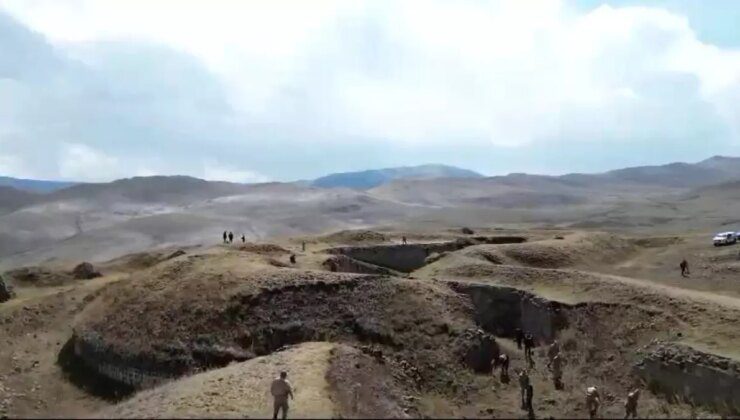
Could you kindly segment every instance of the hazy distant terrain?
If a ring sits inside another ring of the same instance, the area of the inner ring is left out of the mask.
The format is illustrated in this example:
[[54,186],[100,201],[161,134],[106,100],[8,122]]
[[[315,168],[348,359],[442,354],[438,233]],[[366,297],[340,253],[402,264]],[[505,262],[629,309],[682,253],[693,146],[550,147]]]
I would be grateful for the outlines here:
[[[373,189],[320,187],[292,183],[244,184],[212,182],[186,177],[140,177],[99,184],[80,184],[46,193],[33,193],[9,187],[0,187],[0,257],[4,265],[17,265],[49,260],[107,259],[140,249],[178,244],[211,244],[219,241],[222,231],[228,230],[251,239],[321,233],[333,230],[376,225],[462,225],[479,226],[523,224],[552,225],[586,228],[639,229],[644,226],[686,229],[709,228],[740,231],[740,175],[740,158],[715,157],[695,164],[677,163],[663,166],[631,168],[599,174],[572,174],[561,176],[545,176],[521,174],[483,178],[461,171],[458,178],[445,169],[435,178],[428,170],[424,179],[387,179]],[[347,180],[347,173],[320,179]],[[448,168],[433,165],[420,168]]]
[[332,174],[314,180],[312,184],[314,186],[327,188],[342,187],[360,189],[366,189],[376,187],[396,180],[411,179],[469,178],[483,178],[481,174],[469,170],[443,165],[420,165],[422,166],[410,167],[390,168],[364,171]]
[[23,179],[0,176],[0,186],[14,187],[15,189],[38,192],[49,192],[75,185],[73,182],[50,181]]

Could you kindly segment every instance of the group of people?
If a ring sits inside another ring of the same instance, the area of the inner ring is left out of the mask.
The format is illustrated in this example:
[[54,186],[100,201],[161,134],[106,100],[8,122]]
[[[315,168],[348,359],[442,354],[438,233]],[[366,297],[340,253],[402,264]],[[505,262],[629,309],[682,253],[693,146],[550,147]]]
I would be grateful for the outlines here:
[[[518,350],[524,348],[525,359],[528,366],[516,370],[521,396],[521,408],[529,412],[530,418],[534,418],[534,412],[532,402],[534,390],[529,375],[529,370],[535,366],[532,354],[535,343],[533,335],[518,329],[514,332]],[[558,341],[554,340],[547,349],[547,356],[548,360],[547,367],[551,372],[555,388],[559,390],[563,389],[562,375],[563,371],[563,361]],[[601,397],[596,386],[588,386],[586,390],[586,404],[590,418],[596,418],[601,404]],[[637,418],[637,405],[640,393],[640,389],[634,389],[628,393],[625,403],[625,418]],[[510,359],[507,354],[501,353],[493,361],[493,371],[499,368],[502,382],[506,383],[509,379],[508,371]]]
[[[223,233],[223,243],[226,244],[232,244],[235,236],[233,232],[227,231],[229,232],[225,231]],[[246,238],[244,234],[243,233],[241,237],[242,243],[246,243]]]

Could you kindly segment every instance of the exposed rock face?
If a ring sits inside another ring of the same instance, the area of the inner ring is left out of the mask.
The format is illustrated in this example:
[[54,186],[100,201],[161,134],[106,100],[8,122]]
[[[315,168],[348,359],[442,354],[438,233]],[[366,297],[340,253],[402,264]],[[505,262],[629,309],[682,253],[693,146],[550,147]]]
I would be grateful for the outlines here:
[[331,257],[323,262],[321,265],[330,271],[341,272],[365,274],[395,275],[399,275],[401,274],[387,268],[359,261],[344,255],[337,255]]
[[635,368],[635,372],[647,381],[648,385],[653,391],[686,400],[694,404],[699,404],[711,407],[726,415],[737,416],[740,412],[740,363],[726,358],[698,351],[686,346],[667,343],[663,343],[655,350],[644,358]]
[[561,309],[563,305],[558,302],[550,301],[514,288],[482,284],[449,282],[451,288],[457,292],[467,294],[471,299],[474,305],[476,322],[487,331],[501,337],[512,337],[517,327],[530,333],[539,341],[548,342],[555,338],[556,332],[567,325],[567,318]]
[[76,279],[91,279],[103,276],[94,269],[93,265],[87,262],[83,262],[75,267],[72,272],[73,277]]
[[499,351],[498,346],[493,336],[479,329],[468,329],[461,336],[458,345],[458,351],[464,364],[469,368],[478,373],[490,373],[492,368],[492,360],[499,356]]
[[10,286],[2,276],[0,276],[0,303],[5,302],[9,300],[14,297],[14,293],[11,286]]

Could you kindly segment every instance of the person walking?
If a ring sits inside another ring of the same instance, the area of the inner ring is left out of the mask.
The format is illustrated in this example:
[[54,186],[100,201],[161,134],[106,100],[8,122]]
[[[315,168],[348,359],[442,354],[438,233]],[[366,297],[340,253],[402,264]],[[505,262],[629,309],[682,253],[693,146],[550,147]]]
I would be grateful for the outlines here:
[[225,244],[227,243],[228,235],[227,231],[224,231],[223,234],[223,243]]
[[294,399],[292,387],[290,383],[287,379],[287,372],[281,371],[279,377],[274,379],[272,382],[270,390],[274,400],[273,420],[277,420],[278,414],[282,409],[282,418],[283,420],[287,419],[287,415],[289,407],[288,398]]
[[685,258],[681,261],[680,265],[681,273],[682,277],[686,277],[689,275],[690,275],[688,262],[687,262]]

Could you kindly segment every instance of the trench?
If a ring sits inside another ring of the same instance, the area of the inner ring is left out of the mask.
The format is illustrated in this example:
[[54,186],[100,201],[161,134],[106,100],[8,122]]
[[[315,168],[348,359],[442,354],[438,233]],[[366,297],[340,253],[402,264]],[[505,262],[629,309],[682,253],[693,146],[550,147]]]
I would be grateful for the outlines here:
[[469,296],[473,304],[475,312],[474,316],[477,324],[486,331],[496,336],[510,338],[514,338],[517,329],[531,333],[537,342],[551,342],[555,337],[558,331],[568,327],[568,323],[565,311],[567,306],[559,302],[547,300],[528,292],[510,287],[451,281],[447,282],[454,291]]
[[634,372],[645,381],[652,392],[663,395],[670,401],[682,401],[695,405],[700,405],[710,407],[724,416],[735,417],[740,414],[740,363],[720,356],[704,353],[683,345],[674,345],[663,344],[637,364],[634,368]]
[[409,273],[425,266],[427,257],[434,253],[450,252],[459,250],[470,246],[484,244],[504,244],[525,242],[527,238],[515,236],[507,236],[485,237],[480,236],[471,238],[463,238],[453,241],[434,243],[420,243],[366,246],[355,246],[331,248],[326,251],[327,253],[346,256],[358,261],[386,268],[404,273]]
[[[370,311],[362,311],[351,297],[359,295],[374,301],[378,296],[369,296],[368,292],[384,295],[383,289],[355,289],[369,282],[359,277],[346,282],[291,285],[280,289],[266,289],[257,294],[234,295],[219,314],[217,331],[205,336],[197,336],[185,342],[166,342],[155,344],[138,354],[129,354],[125,348],[111,345],[93,330],[75,331],[59,354],[58,363],[66,377],[74,384],[91,394],[114,400],[126,397],[137,391],[185,376],[270,354],[286,346],[311,341],[341,342],[350,345],[369,345],[385,353],[402,355],[409,360],[417,360],[416,355],[430,349],[442,349],[448,362],[454,361],[475,371],[490,370],[490,361],[498,349],[493,338],[467,333],[458,329],[450,330],[448,325],[428,316],[399,320],[370,305]],[[436,368],[428,371],[430,364],[419,361],[427,376],[425,380],[438,384],[449,379]]]

